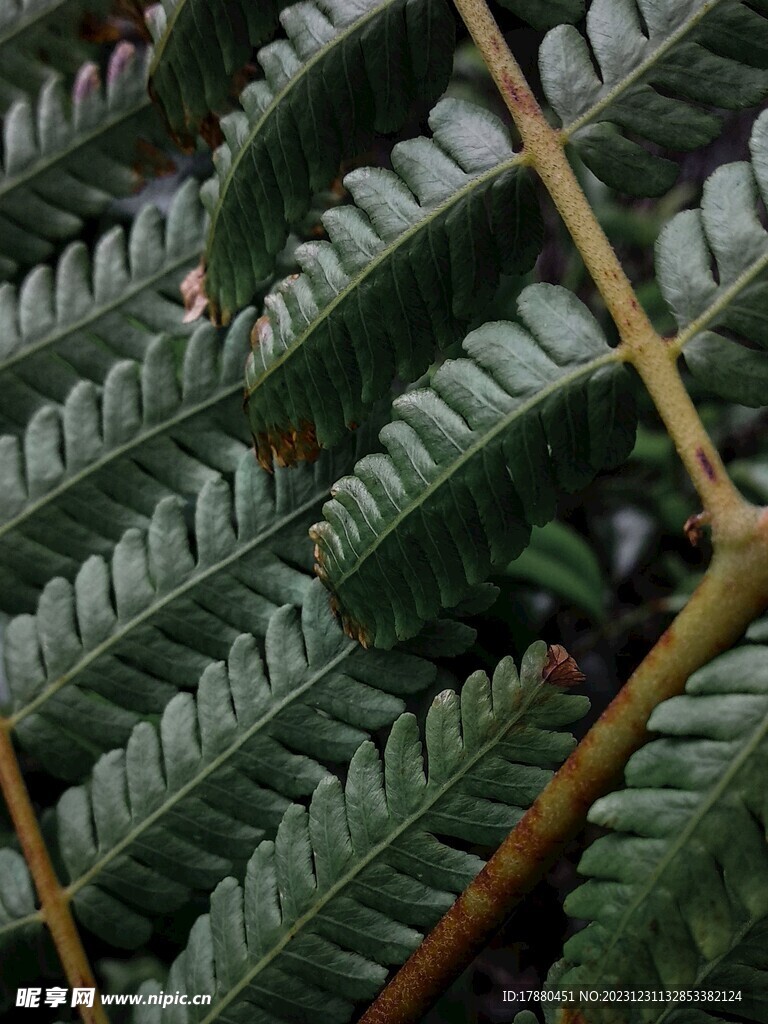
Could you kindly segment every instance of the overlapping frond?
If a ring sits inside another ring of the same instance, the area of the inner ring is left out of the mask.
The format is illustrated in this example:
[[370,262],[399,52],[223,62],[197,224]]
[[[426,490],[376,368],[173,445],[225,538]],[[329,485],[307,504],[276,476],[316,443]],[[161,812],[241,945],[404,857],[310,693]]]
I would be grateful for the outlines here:
[[365,643],[386,647],[415,632],[442,607],[457,604],[468,587],[488,577],[492,566],[502,567],[527,545],[531,527],[553,518],[557,489],[579,490],[601,470],[618,465],[630,452],[634,436],[634,412],[627,374],[590,313],[569,291],[550,285],[533,285],[519,299],[519,313],[528,330],[511,323],[489,323],[476,330],[464,341],[465,358],[445,362],[434,375],[430,387],[408,392],[393,403],[394,420],[379,434],[388,454],[367,456],[355,468],[355,475],[338,481],[324,510],[325,521],[313,527],[318,572],[334,594],[346,626]]
[[104,86],[96,64],[86,63],[78,72],[70,98],[60,77],[51,77],[34,100],[20,99],[12,105],[2,123],[2,166],[0,170],[0,279],[47,258],[60,242],[70,239],[81,230],[84,220],[100,214],[114,197],[128,194],[140,184],[142,167],[157,158],[152,143],[160,124],[146,93],[146,57],[125,41],[117,46],[110,59]]
[[243,70],[250,58],[253,48],[264,43],[279,26],[278,15],[286,0],[268,0],[254,4],[248,0],[164,0],[148,12],[148,24],[156,42],[149,77],[149,89],[175,138],[185,146],[192,143],[208,113],[219,111],[230,93],[235,75]]
[[624,192],[643,196],[663,194],[677,177],[677,164],[638,144],[637,138],[674,151],[689,150],[706,144],[719,134],[722,121],[717,109],[737,110],[760,103],[768,93],[768,2],[760,0],[750,4],[733,0],[593,0],[587,15],[586,38],[574,26],[560,25],[546,36],[540,52],[540,68],[545,94],[564,125],[566,134],[588,167],[603,181]]
[[764,317],[768,294],[768,234],[761,218],[760,203],[768,203],[768,113],[762,114],[755,124],[750,141],[751,161],[722,165],[705,183],[700,209],[682,211],[666,226],[657,243],[657,270],[659,285],[680,326],[679,342],[691,372],[706,388],[728,400],[753,407],[768,405],[768,326]]
[[203,323],[188,340],[161,335],[150,341],[141,365],[127,359],[113,365],[102,388],[83,380],[72,389],[63,406],[45,405],[32,418],[23,436],[0,436],[0,568],[7,583],[0,594],[0,608],[12,612],[34,610],[42,586],[56,575],[72,580],[90,554],[109,555],[128,527],[147,528],[158,501],[173,494],[191,500],[205,484],[224,474],[233,474],[247,446],[248,433],[238,396],[254,310],[241,313],[224,338],[211,326]]
[[[342,1024],[351,1018],[354,1001],[372,998],[385,980],[388,966],[402,962],[483,864],[476,855],[465,852],[464,841],[495,847],[513,826],[572,747],[572,737],[550,731],[581,717],[587,701],[558,691],[541,682],[547,647],[539,642],[525,654],[520,678],[511,659],[502,660],[490,682],[483,672],[470,676],[460,695],[445,690],[434,702],[426,720],[426,759],[415,717],[403,714],[394,724],[382,760],[371,742],[363,743],[351,761],[344,787],[335,776],[322,780],[308,809],[294,805],[285,813],[274,842],[261,842],[248,864],[243,887],[232,877],[222,882],[212,895],[210,912],[193,926],[188,947],[171,968],[166,988],[213,993],[210,1007],[179,1007],[178,1024],[242,1020],[280,1024],[316,1019],[328,1024]],[[134,1015],[135,1024],[158,1024],[160,1008],[142,1007]]]
[[312,193],[325,189],[339,172],[342,158],[353,154],[371,131],[390,132],[402,127],[412,101],[434,102],[446,87],[452,64],[454,18],[445,0],[302,0],[279,15],[287,36],[264,47],[257,56],[265,77],[249,85],[240,96],[241,109],[221,120],[227,142],[215,152],[216,174],[204,187],[203,195],[212,215],[206,253],[206,292],[224,319],[252,299],[255,282],[272,272],[274,258],[284,244],[288,225],[296,222],[307,210]]
[[7,283],[0,285],[0,387],[3,397],[0,422],[6,430],[26,425],[34,411],[49,401],[62,402],[82,379],[102,382],[119,358],[142,359],[154,335],[167,330],[177,336],[184,332],[179,284],[199,256],[204,230],[204,215],[195,182],[189,181],[179,189],[165,218],[151,205],[144,206],[134,221],[127,237],[122,227],[115,227],[101,237],[91,257],[83,242],[75,242],[64,251],[55,268],[41,266],[31,271],[18,288]]
[[104,939],[121,946],[134,946],[149,937],[151,917],[177,909],[195,889],[210,892],[227,874],[241,872],[259,840],[273,836],[291,800],[309,796],[328,773],[325,762],[346,763],[372,731],[390,725],[405,708],[401,695],[419,692],[435,681],[436,669],[431,662],[395,651],[371,658],[344,635],[331,614],[325,589],[315,580],[300,610],[287,605],[273,614],[267,626],[263,657],[253,636],[243,635],[234,643],[227,662],[213,664],[203,673],[196,695],[181,692],[168,703],[158,729],[144,721],[135,728],[125,748],[107,753],[97,762],[87,785],[67,791],[57,805],[58,839],[78,917]]
[[300,604],[309,585],[307,527],[317,515],[333,479],[352,464],[352,449],[326,454],[313,468],[264,474],[249,451],[242,457],[232,490],[221,478],[205,483],[196,502],[192,535],[184,501],[175,497],[161,499],[146,532],[130,528],[116,545],[110,564],[96,554],[86,561],[72,584],[58,577],[44,587],[36,616],[21,615],[9,623],[4,642],[7,681],[13,701],[16,732],[23,744],[54,774],[76,779],[100,754],[125,743],[134,725],[143,717],[159,714],[178,689],[193,687],[208,664],[226,657],[233,642],[243,631],[263,635],[273,611],[285,604]]
[[26,95],[34,95],[51,75],[51,70],[73,73],[87,56],[86,47],[79,41],[79,25],[84,15],[98,16],[108,7],[108,0],[5,0],[0,9],[0,112],[4,114],[11,102]]
[[660,736],[632,757],[626,769],[627,788],[599,800],[590,811],[590,820],[612,831],[587,849],[579,869],[590,879],[566,899],[566,910],[590,923],[565,945],[566,969],[558,975],[557,987],[625,989],[741,991],[743,999],[731,1004],[716,997],[693,1006],[668,1002],[589,1003],[590,1022],[693,1022],[709,1024],[735,1012],[739,1020],[764,1021],[768,976],[765,953],[768,936],[768,804],[768,647],[745,647],[722,656],[690,678],[685,695],[668,700],[653,712],[648,727]]
[[[538,255],[542,231],[537,200],[525,169],[520,166],[505,126],[493,115],[469,103],[446,98],[429,115],[433,136],[399,143],[392,151],[393,171],[371,168],[352,171],[343,181],[356,203],[327,212],[322,219],[330,240],[304,244],[295,253],[303,272],[267,298],[246,370],[249,415],[261,461],[269,466],[274,458],[279,464],[312,454],[315,445],[331,445],[343,437],[349,425],[364,419],[373,401],[389,391],[394,375],[413,381],[427,369],[437,350],[459,340],[471,317],[489,297],[501,273],[527,272]],[[298,448],[292,441],[296,432],[308,437],[308,443]]]

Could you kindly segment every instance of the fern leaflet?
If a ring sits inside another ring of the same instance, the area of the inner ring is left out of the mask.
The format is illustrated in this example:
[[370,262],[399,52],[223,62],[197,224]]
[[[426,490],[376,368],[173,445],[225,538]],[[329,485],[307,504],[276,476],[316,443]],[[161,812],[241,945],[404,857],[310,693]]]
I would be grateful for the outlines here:
[[291,799],[308,797],[328,772],[324,762],[346,763],[371,731],[390,725],[405,708],[400,695],[418,692],[432,683],[437,672],[431,663],[396,651],[371,659],[344,635],[333,620],[324,589],[316,580],[299,611],[287,605],[273,614],[267,627],[263,660],[254,637],[243,635],[234,642],[226,667],[221,661],[205,669],[195,696],[181,692],[166,705],[158,730],[147,722],[137,725],[124,749],[111,751],[98,761],[87,785],[67,791],[57,806],[59,846],[69,874],[68,888],[80,919],[105,940],[125,947],[145,942],[151,930],[150,917],[178,909],[193,889],[209,891],[226,875],[243,868],[260,838],[272,837]]
[[12,584],[0,595],[0,607],[13,612],[33,610],[41,587],[56,575],[73,580],[82,563],[93,553],[107,557],[128,527],[147,528],[157,503],[169,494],[193,499],[203,485],[221,474],[233,474],[247,445],[247,429],[236,397],[255,313],[246,310],[235,322],[223,340],[211,325],[201,325],[188,340],[159,335],[149,343],[142,365],[125,359],[112,366],[101,390],[88,380],[75,385],[62,407],[45,405],[33,416],[22,438],[0,436],[0,566]]
[[177,336],[183,332],[179,283],[198,258],[203,235],[204,215],[194,181],[180,187],[165,218],[152,206],[145,205],[134,221],[127,239],[121,226],[111,229],[99,239],[91,260],[83,243],[75,242],[65,250],[54,269],[43,265],[30,272],[18,289],[8,283],[0,285],[0,384],[3,390],[3,416],[5,430],[25,426],[36,409],[51,401],[62,403],[83,378],[101,383],[121,356],[141,360],[154,334],[168,330]]
[[[584,712],[585,700],[555,691],[541,682],[547,647],[539,642],[526,653],[519,678],[511,658],[500,663],[491,682],[482,672],[469,677],[460,696],[445,690],[433,703],[426,721],[427,770],[415,717],[403,714],[393,726],[382,762],[372,742],[363,743],[351,761],[344,789],[336,777],[325,778],[317,788],[308,811],[294,804],[284,815],[274,842],[262,842],[249,862],[242,888],[233,877],[222,882],[211,897],[211,911],[193,926],[188,947],[171,968],[167,987],[189,988],[192,978],[200,991],[215,993],[211,1007],[180,1007],[179,1024],[233,1019],[284,1024],[315,1018],[331,1024],[342,1024],[351,1018],[354,1000],[373,998],[385,979],[388,965],[402,962],[420,941],[422,931],[432,925],[483,864],[450,840],[497,845],[536,795],[573,744],[570,736],[549,731],[577,719]],[[136,1011],[134,1024],[158,1024],[160,1011],[149,1007]]]
[[322,219],[331,241],[300,246],[295,255],[304,272],[266,299],[266,313],[256,326],[254,347],[246,368],[248,409],[260,460],[265,465],[290,463],[342,438],[349,424],[363,421],[373,402],[388,391],[395,374],[408,381],[424,373],[435,354],[435,341],[442,349],[459,340],[472,315],[489,296],[501,273],[527,272],[538,254],[542,230],[532,186],[514,151],[506,127],[492,115],[466,102],[442,100],[429,115],[434,139],[421,138],[400,143],[392,150],[393,171],[369,168],[353,171],[343,179],[356,204],[327,212]]
[[25,933],[36,932],[41,922],[37,912],[34,889],[24,857],[14,849],[0,847],[0,950],[4,950],[10,941],[17,943],[20,937],[19,930]]
[[78,37],[79,22],[85,14],[101,15],[108,5],[107,0],[5,0],[0,11],[0,112],[4,115],[12,102],[28,95],[34,95],[49,78],[53,69],[65,73],[74,73],[87,55],[87,48]]
[[[221,478],[205,483],[196,502],[194,534],[190,537],[182,500],[166,497],[159,503],[146,533],[130,528],[116,545],[110,566],[96,554],[86,561],[73,582],[55,578],[43,590],[36,616],[21,615],[9,623],[4,645],[7,679],[14,705],[13,721],[19,738],[54,774],[76,779],[103,752],[125,744],[134,725],[143,717],[159,714],[178,689],[194,685],[208,664],[226,657],[234,640],[243,632],[264,633],[272,613],[283,604],[300,604],[311,579],[299,568],[311,553],[303,547],[306,531],[340,468],[350,465],[350,452],[340,452],[304,472],[284,471],[271,478],[260,470],[250,452],[245,454],[238,468],[233,491]],[[82,721],[93,723],[86,734]]]
[[114,197],[130,193],[141,180],[134,167],[142,161],[142,145],[151,156],[151,143],[158,133],[157,118],[145,92],[145,58],[126,42],[117,45],[109,62],[106,84],[103,88],[96,64],[85,64],[78,73],[71,95],[71,110],[61,79],[51,77],[35,102],[23,98],[12,105],[3,123],[3,164],[0,173],[0,279],[49,257],[58,243],[80,233],[84,220],[100,214]]
[[325,189],[338,173],[342,157],[354,155],[369,131],[388,132],[401,128],[413,99],[434,102],[446,86],[451,68],[453,17],[444,0],[305,0],[283,11],[280,17],[287,36],[263,48],[257,56],[266,77],[249,85],[239,97],[243,109],[221,120],[227,142],[216,153],[217,174],[202,189],[212,217],[206,252],[206,290],[214,308],[225,320],[253,298],[254,283],[272,272],[275,256],[284,244],[288,227],[305,214],[313,192]]
[[150,93],[160,109],[175,139],[184,147],[192,145],[202,123],[211,112],[219,111],[227,99],[234,75],[243,69],[250,57],[253,47],[263,44],[279,26],[278,15],[285,0],[270,0],[256,4],[241,0],[166,0],[148,11],[148,23],[156,42],[149,77]]
[[[693,375],[710,391],[739,404],[758,407],[768,404],[768,334],[764,313],[768,292],[768,233],[761,222],[758,203],[768,201],[768,114],[761,115],[754,126],[750,142],[751,161],[721,166],[705,183],[700,209],[680,212],[664,229],[657,244],[657,266],[659,285],[681,328],[678,344]],[[733,336],[750,345],[736,344]],[[713,261],[718,273],[713,275]]]
[[[632,757],[626,769],[627,788],[599,800],[590,811],[590,820],[613,831],[590,846],[579,867],[590,879],[566,899],[566,910],[590,924],[565,944],[566,967],[558,976],[557,987],[743,990],[743,1000],[737,1004],[739,1019],[762,1021],[766,1006],[760,995],[768,990],[765,950],[768,939],[768,811],[764,797],[768,783],[768,648],[748,647],[729,652],[690,677],[685,695],[668,700],[653,712],[648,726],[660,736]],[[589,1004],[590,1019],[599,1022],[712,1022],[733,1011],[733,1005],[713,999],[695,1008],[667,1003]]]
[[711,108],[742,109],[759,103],[768,93],[768,2],[760,0],[751,5],[733,0],[593,0],[587,15],[587,41],[574,26],[560,25],[546,36],[540,51],[540,70],[545,93],[563,124],[568,137],[588,167],[607,184],[634,195],[661,195],[669,189],[677,175],[677,165],[634,142],[627,134],[676,151],[697,148],[711,141],[720,133],[721,119]]
[[531,525],[540,525],[553,517],[557,487],[578,491],[602,469],[617,466],[630,452],[634,436],[634,415],[626,374],[590,312],[564,288],[536,284],[522,292],[518,310],[530,333],[511,323],[486,324],[464,340],[465,358],[445,363],[433,376],[430,387],[408,392],[393,403],[394,420],[380,434],[388,454],[367,456],[355,467],[355,475],[338,481],[324,510],[325,521],[313,527],[319,575],[332,590],[347,628],[365,643],[386,647],[417,632],[423,622],[434,617],[441,606],[454,606],[469,588],[487,577],[492,566],[502,566],[527,546]]

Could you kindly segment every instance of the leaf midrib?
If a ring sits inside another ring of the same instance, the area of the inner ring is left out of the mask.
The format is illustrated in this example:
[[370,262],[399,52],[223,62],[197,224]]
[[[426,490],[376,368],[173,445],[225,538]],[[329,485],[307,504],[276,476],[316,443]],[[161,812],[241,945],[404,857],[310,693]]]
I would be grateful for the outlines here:
[[[303,63],[297,74],[290,79],[280,92],[276,93],[267,108],[248,133],[238,151],[234,154],[226,179],[220,184],[218,199],[212,215],[206,252],[207,258],[210,262],[219,214],[224,205],[227,193],[235,178],[235,174],[241,162],[249,152],[254,140],[270,117],[296,86],[302,82],[311,69],[338,45],[342,45],[356,32],[389,7],[402,2],[402,0],[383,0],[374,9],[344,28],[328,42]],[[287,44],[293,46],[289,39],[286,39]]]
[[[521,154],[514,154],[511,158],[473,178],[459,190],[433,210],[427,212],[419,220],[390,243],[358,272],[321,312],[259,376],[258,381],[245,391],[249,399],[268,379],[275,372],[305,344],[326,320],[330,318],[338,306],[354,295],[370,275],[374,274],[381,264],[397,255],[398,251],[423,229],[429,230],[439,219],[469,194],[510,170],[527,163]],[[407,186],[407,180],[397,177]]]
[[573,136],[575,132],[592,122],[619,97],[636,83],[668,53],[691,33],[702,21],[722,4],[725,0],[707,0],[700,9],[656,48],[653,52],[588,110],[578,118],[561,130],[566,140]]
[[333,583],[334,590],[338,593],[346,582],[353,576],[387,538],[398,529],[403,521],[417,510],[440,488],[462,469],[465,464],[491,443],[513,423],[559,390],[565,389],[583,377],[590,375],[602,366],[623,361],[624,357],[620,350],[614,349],[601,356],[581,364],[571,372],[560,377],[503,416],[490,430],[480,435],[456,460],[451,462],[405,506],[393,518],[355,560]]
[[290,926],[269,952],[248,970],[238,984],[225,995],[198,1024],[212,1024],[262,970],[275,960],[293,938],[315,919],[325,906],[340,893],[371,863],[390,848],[397,839],[429,813],[438,802],[465,777],[469,770],[497,746],[521,720],[526,712],[534,703],[545,684],[543,682],[531,688],[526,700],[515,711],[515,716],[505,725],[500,726],[475,753],[464,760],[456,773],[429,794],[429,782],[425,791],[425,800],[416,812],[410,815],[358,860]]

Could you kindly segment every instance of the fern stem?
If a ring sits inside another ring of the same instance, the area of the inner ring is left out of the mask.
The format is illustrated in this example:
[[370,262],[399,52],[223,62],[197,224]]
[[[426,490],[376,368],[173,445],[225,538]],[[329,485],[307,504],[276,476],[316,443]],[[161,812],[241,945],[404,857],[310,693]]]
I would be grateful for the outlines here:
[[645,384],[711,519],[714,538],[738,543],[750,530],[751,510],[731,481],[716,449],[711,441],[684,386],[676,365],[677,353],[657,334],[641,305],[612,246],[601,227],[566,157],[563,134],[550,126],[484,0],[455,0],[456,6],[483,57],[519,131],[528,156],[547,189],[587,267],[619,331],[624,357],[633,364]]
[[[96,983],[71,911],[67,897],[56,875],[25,784],[6,723],[0,723],[0,785],[41,904],[41,912],[50,932],[70,987],[96,988]],[[80,1014],[84,1024],[108,1024],[108,1019],[97,992],[93,1007],[80,1006]]]
[[[468,963],[555,859],[566,842],[579,830],[592,803],[610,789],[626,760],[644,742],[649,714],[659,703],[681,692],[690,675],[737,640],[748,624],[768,606],[768,509],[755,514],[753,540],[742,548],[729,548],[716,554],[712,566],[692,598],[483,869],[367,1011],[358,1024],[415,1024]],[[755,557],[758,545],[763,558]]]

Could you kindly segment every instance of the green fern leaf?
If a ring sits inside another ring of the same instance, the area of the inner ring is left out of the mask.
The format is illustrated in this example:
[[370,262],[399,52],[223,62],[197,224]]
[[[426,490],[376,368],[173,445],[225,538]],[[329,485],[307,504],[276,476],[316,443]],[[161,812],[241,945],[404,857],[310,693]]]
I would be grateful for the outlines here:
[[249,441],[247,428],[237,397],[254,314],[251,309],[237,318],[223,341],[213,326],[202,324],[187,341],[159,335],[149,343],[142,365],[125,359],[112,366],[102,388],[83,380],[72,389],[63,406],[44,405],[33,417],[22,438],[11,435],[0,438],[0,565],[8,584],[0,597],[0,607],[13,613],[33,610],[43,586],[56,575],[71,580],[91,553],[107,557],[128,527],[147,528],[158,501],[173,494],[190,499],[220,474],[233,475]]
[[500,0],[501,4],[534,27],[540,30],[549,29],[564,23],[572,23],[582,18],[585,12],[586,0]]
[[173,136],[185,147],[190,146],[208,114],[220,110],[230,92],[233,76],[244,68],[254,47],[263,44],[279,26],[278,15],[285,0],[270,0],[256,4],[242,0],[165,0],[148,11],[148,24],[155,40],[155,47],[149,75],[150,94],[158,105]]
[[154,335],[165,330],[177,336],[184,331],[179,283],[199,257],[204,227],[204,212],[199,202],[197,186],[191,180],[179,189],[164,219],[153,206],[144,206],[132,224],[128,239],[120,226],[108,231],[97,243],[92,260],[82,242],[75,242],[65,250],[54,269],[43,265],[30,272],[18,289],[7,283],[0,285],[0,385],[3,394],[2,425],[7,430],[25,426],[34,412],[49,401],[62,403],[83,378],[101,383],[120,357],[142,360]]
[[34,103],[25,98],[14,103],[3,122],[3,161],[0,173],[0,277],[8,277],[21,268],[43,261],[53,252],[57,243],[79,234],[85,219],[99,215],[113,198],[133,191],[141,179],[134,167],[142,161],[141,143],[147,144],[158,135],[159,122],[146,93],[146,59],[129,43],[118,44],[109,62],[106,85],[102,88],[96,64],[85,64],[78,73],[69,103],[61,79],[51,77]]
[[[459,340],[483,298],[488,298],[501,273],[526,272],[538,255],[542,230],[534,190],[512,147],[507,130],[496,117],[468,103],[449,99],[440,102],[429,116],[434,139],[421,138],[400,143],[392,150],[393,171],[369,168],[352,171],[343,181],[357,205],[332,210],[322,217],[331,242],[315,242],[300,247],[295,254],[304,272],[266,300],[266,316],[258,323],[257,342],[245,368],[248,409],[260,459],[266,465],[287,463],[313,452],[315,439],[322,447],[338,442],[350,425],[364,419],[372,403],[388,392],[394,375],[412,381],[425,371],[435,355],[435,342],[443,349]],[[300,447],[293,440],[297,432],[310,440]]]
[[54,70],[72,74],[87,57],[87,48],[79,38],[78,28],[84,15],[98,16],[108,8],[108,0],[4,0],[0,13],[0,112],[5,113],[12,102],[25,96],[36,94]]
[[540,70],[545,93],[564,126],[566,134],[588,167],[604,182],[626,193],[643,196],[663,194],[675,182],[678,165],[645,149],[624,132],[672,150],[690,150],[706,144],[719,134],[722,121],[711,108],[740,109],[760,103],[768,93],[768,4],[763,0],[751,5],[728,0],[593,0],[587,16],[587,41],[574,26],[561,25],[546,36],[540,52]]
[[402,127],[413,99],[434,102],[446,86],[451,68],[454,21],[444,0],[354,0],[306,0],[282,11],[281,20],[288,36],[262,49],[258,57],[266,78],[248,85],[239,98],[243,109],[224,118],[221,123],[227,141],[216,153],[217,174],[202,190],[212,216],[206,252],[206,292],[225,320],[253,298],[254,283],[273,271],[274,257],[285,243],[287,224],[295,223],[306,212],[312,193],[327,187],[338,173],[342,158],[356,152],[369,131],[390,132]]
[[[389,965],[401,963],[482,866],[478,856],[465,852],[464,841],[495,847],[514,825],[573,745],[572,737],[549,730],[576,720],[585,710],[585,699],[559,693],[541,681],[547,646],[539,642],[526,653],[520,678],[510,658],[500,663],[491,684],[483,672],[469,678],[460,696],[446,690],[434,702],[426,720],[426,765],[415,717],[403,714],[392,728],[382,763],[373,743],[365,742],[352,759],[344,788],[334,776],[321,781],[308,810],[295,804],[285,813],[274,842],[260,843],[249,863],[242,888],[233,877],[221,883],[212,896],[210,912],[193,926],[188,947],[171,968],[167,988],[213,993],[212,1006],[179,1008],[178,1024],[242,1020],[285,1024],[315,1019],[328,1024],[342,1024],[351,1018],[354,1000],[371,999],[383,984]],[[161,1009],[143,1006],[134,1016],[135,1024],[159,1024]]]
[[471,333],[463,345],[468,358],[447,362],[433,376],[430,387],[407,393],[393,403],[394,420],[380,435],[388,454],[368,456],[356,466],[355,475],[338,481],[324,510],[325,521],[312,528],[317,545],[318,573],[334,593],[348,628],[364,642],[386,647],[413,634],[443,606],[455,606],[469,587],[488,577],[492,565],[501,568],[527,546],[531,525],[540,525],[554,517],[557,486],[573,491],[585,486],[599,470],[616,466],[630,453],[634,435],[634,415],[625,372],[615,351],[610,349],[593,316],[566,290],[546,284],[527,287],[519,301],[519,313],[531,333],[511,323],[488,324]]
[[24,938],[38,931],[42,922],[37,912],[34,888],[24,857],[15,850],[6,847],[0,850],[0,949],[4,952],[10,941],[15,945]]
[[589,1003],[590,1022],[683,1022],[691,1019],[708,1024],[736,1011],[741,1021],[764,1021],[768,980],[765,952],[768,935],[768,807],[765,800],[768,776],[768,647],[748,647],[729,652],[690,678],[685,695],[668,700],[653,712],[648,728],[662,735],[633,756],[626,769],[627,788],[599,800],[590,811],[590,820],[613,831],[595,842],[583,857],[579,870],[591,878],[566,899],[566,910],[590,923],[565,945],[567,967],[557,980],[557,988],[742,990],[743,1000],[735,1005],[715,999],[696,1005],[693,1019],[688,1006],[672,1003]]
[[[759,203],[768,201],[768,114],[762,114],[754,126],[750,142],[751,163],[743,162],[721,166],[705,183],[700,209],[680,212],[664,229],[657,244],[657,268],[660,287],[681,328],[679,341],[691,372],[706,389],[739,404],[757,407],[768,404],[768,330],[764,314],[768,293],[768,234],[762,224]],[[737,338],[751,347],[735,343]]]
[[248,631],[262,636],[275,609],[285,604],[301,604],[311,578],[295,566],[308,565],[311,551],[305,536],[337,474],[352,465],[350,449],[323,458],[312,469],[284,471],[272,478],[262,472],[248,451],[240,462],[233,491],[220,477],[203,485],[194,511],[194,532],[190,538],[184,501],[173,496],[160,501],[146,532],[130,528],[115,547],[110,566],[96,554],[86,561],[72,583],[56,578],[44,587],[36,616],[22,615],[11,621],[5,634],[4,655],[18,738],[56,775],[77,779],[101,753],[125,744],[134,725],[144,717],[159,714],[178,689],[193,686],[209,663],[225,658],[238,635]]
[[254,637],[243,635],[234,642],[226,667],[221,661],[205,669],[195,696],[181,692],[167,704],[158,729],[145,722],[136,726],[125,748],[113,751],[98,760],[88,784],[65,792],[57,807],[59,847],[68,872],[68,888],[80,920],[107,941],[131,947],[148,939],[152,916],[177,910],[194,889],[210,892],[224,876],[241,870],[261,838],[273,837],[290,800],[309,796],[328,773],[326,762],[346,763],[372,731],[390,725],[405,708],[400,696],[421,691],[433,682],[437,673],[432,663],[395,651],[371,658],[343,634],[334,621],[324,589],[316,580],[299,611],[287,605],[273,614],[267,627],[263,660]]

